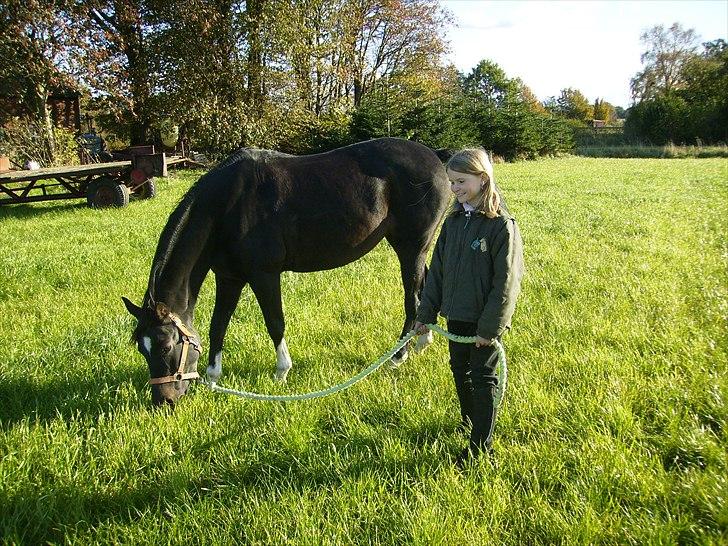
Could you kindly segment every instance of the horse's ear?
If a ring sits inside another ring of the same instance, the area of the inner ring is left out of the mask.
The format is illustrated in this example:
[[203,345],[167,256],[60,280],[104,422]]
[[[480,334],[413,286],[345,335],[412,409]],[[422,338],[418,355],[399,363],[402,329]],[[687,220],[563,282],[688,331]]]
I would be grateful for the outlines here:
[[160,302],[156,304],[155,309],[156,315],[160,321],[164,321],[168,317],[171,312],[170,308],[165,304]]
[[128,312],[138,320],[142,320],[141,319],[143,315],[143,310],[139,307],[123,296],[122,299]]

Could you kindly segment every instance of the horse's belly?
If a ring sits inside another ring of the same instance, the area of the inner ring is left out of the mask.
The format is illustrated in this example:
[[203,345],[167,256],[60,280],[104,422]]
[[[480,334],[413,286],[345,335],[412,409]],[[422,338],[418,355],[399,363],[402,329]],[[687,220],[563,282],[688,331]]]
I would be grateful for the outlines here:
[[352,262],[363,256],[375,247],[382,239],[386,233],[388,225],[387,217],[379,218],[369,217],[366,222],[358,222],[343,218],[330,222],[313,222],[307,226],[305,222],[299,223],[298,236],[286,247],[286,252],[288,269],[299,272],[308,272],[336,268]]

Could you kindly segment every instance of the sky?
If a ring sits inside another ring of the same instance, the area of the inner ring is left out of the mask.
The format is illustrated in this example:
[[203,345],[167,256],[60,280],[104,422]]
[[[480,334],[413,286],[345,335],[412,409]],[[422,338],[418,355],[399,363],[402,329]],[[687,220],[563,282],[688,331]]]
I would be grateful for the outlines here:
[[448,58],[461,72],[468,73],[483,59],[494,61],[512,78],[519,77],[527,84],[540,100],[559,95],[561,89],[570,87],[580,90],[592,103],[597,97],[617,106],[627,107],[631,104],[629,84],[631,78],[643,68],[639,58],[645,48],[640,41],[640,34],[659,23],[667,27],[678,21],[684,29],[693,28],[698,35],[700,43],[721,38],[728,41],[728,0],[529,0],[525,1],[487,0],[441,0],[441,5],[453,14],[457,26],[449,30],[448,37],[452,51]]

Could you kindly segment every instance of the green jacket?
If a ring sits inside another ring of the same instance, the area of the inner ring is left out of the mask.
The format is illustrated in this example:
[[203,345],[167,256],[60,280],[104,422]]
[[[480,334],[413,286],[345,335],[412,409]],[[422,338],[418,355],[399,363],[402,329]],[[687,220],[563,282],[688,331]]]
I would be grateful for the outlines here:
[[481,212],[474,211],[468,214],[461,210],[447,216],[438,238],[417,314],[417,320],[425,324],[435,322],[438,313],[450,320],[477,323],[477,335],[489,339],[501,336],[510,325],[524,271],[522,239],[516,222],[506,211],[500,210],[500,216],[490,219]]

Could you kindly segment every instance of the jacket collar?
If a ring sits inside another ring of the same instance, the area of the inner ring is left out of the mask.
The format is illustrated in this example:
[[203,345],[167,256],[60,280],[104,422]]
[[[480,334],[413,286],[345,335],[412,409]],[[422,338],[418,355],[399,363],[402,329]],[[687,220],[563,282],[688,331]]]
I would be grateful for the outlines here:
[[473,207],[470,207],[470,211],[466,209],[462,203],[456,202],[453,209],[454,213],[459,215],[460,214],[466,214],[474,212],[477,214],[484,214],[484,212]]

